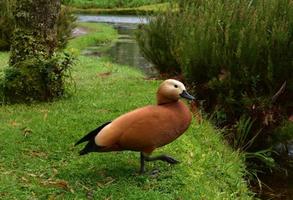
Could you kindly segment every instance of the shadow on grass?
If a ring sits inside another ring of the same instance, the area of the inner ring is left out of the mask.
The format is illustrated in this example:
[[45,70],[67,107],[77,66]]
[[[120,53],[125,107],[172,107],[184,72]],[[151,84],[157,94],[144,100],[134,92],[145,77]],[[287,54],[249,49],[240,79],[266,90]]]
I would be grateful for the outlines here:
[[[144,183],[148,178],[156,179],[167,178],[170,173],[175,170],[174,167],[166,163],[159,161],[146,163],[146,173],[141,175],[139,172],[140,164],[139,157],[139,153],[135,152],[114,152],[110,153],[93,153],[93,154],[81,157],[76,157],[74,161],[70,162],[60,170],[58,177],[64,179],[72,181],[81,181],[88,184],[95,183],[106,185],[116,182],[124,181],[131,182],[136,185],[140,185],[140,183]],[[154,170],[158,170],[158,173],[154,174],[153,173]]]

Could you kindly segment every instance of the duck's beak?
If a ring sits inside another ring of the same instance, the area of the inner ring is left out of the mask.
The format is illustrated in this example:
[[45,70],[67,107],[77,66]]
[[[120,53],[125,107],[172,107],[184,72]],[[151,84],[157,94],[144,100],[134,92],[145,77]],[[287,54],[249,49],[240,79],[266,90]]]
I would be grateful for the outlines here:
[[196,99],[185,90],[183,90],[183,91],[180,95],[181,97],[189,100],[194,100]]

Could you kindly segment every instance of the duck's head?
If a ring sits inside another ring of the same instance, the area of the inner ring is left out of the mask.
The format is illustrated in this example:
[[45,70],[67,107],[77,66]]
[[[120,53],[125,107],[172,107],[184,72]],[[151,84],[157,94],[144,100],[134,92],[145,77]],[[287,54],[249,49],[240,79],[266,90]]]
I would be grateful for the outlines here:
[[196,99],[187,92],[185,87],[184,84],[179,81],[172,79],[168,79],[161,83],[157,92],[157,102],[159,105],[178,101],[180,97],[190,100],[192,100]]

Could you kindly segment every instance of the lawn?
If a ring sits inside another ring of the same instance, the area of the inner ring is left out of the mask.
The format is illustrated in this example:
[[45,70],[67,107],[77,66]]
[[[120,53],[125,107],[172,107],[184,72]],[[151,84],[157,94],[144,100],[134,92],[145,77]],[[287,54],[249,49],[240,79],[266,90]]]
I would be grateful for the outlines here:
[[[206,121],[200,124],[193,121],[191,126],[185,134],[174,142],[159,150],[155,154],[162,152],[173,156],[182,162],[178,165],[172,166],[162,162],[147,163],[148,174],[138,176],[139,162],[139,154],[134,152],[117,152],[97,154],[91,154],[82,157],[78,156],[78,151],[83,147],[74,147],[74,143],[86,133],[101,124],[137,107],[155,103],[155,92],[161,80],[147,80],[140,71],[124,66],[114,64],[103,58],[86,57],[79,54],[77,63],[72,71],[72,75],[76,85],[75,92],[70,96],[54,102],[28,105],[19,104],[15,105],[1,105],[0,113],[0,199],[128,199],[251,199],[252,197],[243,178],[244,172],[244,165],[238,153],[233,151],[224,143],[220,133],[216,130]],[[79,49],[84,48],[84,42],[77,42],[81,40],[91,41],[86,44],[104,42],[105,35],[112,36],[107,41],[114,39],[117,34],[106,25],[90,25],[89,30],[98,32],[88,39],[90,35],[85,35],[70,42],[70,49]],[[8,60],[8,53],[0,53],[0,69]],[[154,169],[161,169],[157,176],[149,173]]]
[[68,5],[81,8],[129,8],[143,6],[153,4],[161,3],[171,1],[169,0],[123,0],[125,1],[117,0],[72,0],[67,3],[66,4],[66,0],[63,2],[67,5]]
[[76,13],[85,14],[101,14],[120,15],[148,15],[152,13],[156,13],[164,11],[168,9],[170,5],[169,3],[157,3],[159,4],[144,5],[136,7],[127,7],[109,8],[105,8],[93,7],[85,8],[81,6],[72,5],[68,5],[72,12]]

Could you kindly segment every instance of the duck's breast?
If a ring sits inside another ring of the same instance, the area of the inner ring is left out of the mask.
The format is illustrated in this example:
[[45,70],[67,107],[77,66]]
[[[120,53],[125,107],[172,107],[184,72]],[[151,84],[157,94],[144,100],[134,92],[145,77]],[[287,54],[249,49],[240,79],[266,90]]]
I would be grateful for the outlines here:
[[191,114],[188,108],[180,101],[170,104],[155,106],[147,106],[122,115],[116,119],[102,130],[96,138],[96,143],[102,146],[119,145],[121,149],[125,149],[141,151],[145,149],[160,147],[171,142],[181,135],[189,126],[191,119]]

